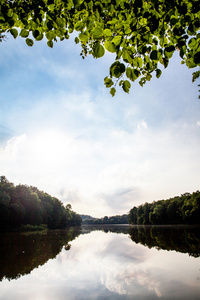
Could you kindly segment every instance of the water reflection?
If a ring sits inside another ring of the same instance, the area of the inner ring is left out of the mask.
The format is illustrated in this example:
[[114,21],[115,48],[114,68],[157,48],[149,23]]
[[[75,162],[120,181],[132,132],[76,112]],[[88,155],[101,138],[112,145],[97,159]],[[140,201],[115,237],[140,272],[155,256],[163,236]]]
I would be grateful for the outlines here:
[[71,228],[67,230],[33,232],[25,233],[13,232],[15,233],[6,233],[0,234],[0,279],[1,281],[4,277],[10,280],[18,278],[23,275],[28,274],[35,268],[46,263],[50,259],[55,258],[57,254],[59,254],[64,245],[66,250],[69,250],[70,248],[69,242],[73,240],[77,236],[80,234],[81,230],[80,228]]
[[149,248],[156,247],[157,249],[172,250],[183,253],[187,253],[191,256],[198,257],[200,256],[200,227],[194,226],[140,226],[136,228],[132,227],[129,231],[129,235],[130,233],[131,238],[134,242],[143,244],[144,246],[148,246]]
[[[176,239],[172,227],[171,229],[173,233],[168,233],[162,228],[151,228],[139,227],[129,228],[128,226],[118,227],[105,227],[99,228],[99,226],[95,228],[87,227],[82,227],[82,234],[77,238],[70,242],[71,248],[69,246],[69,240],[65,239],[62,234],[60,238],[55,237],[52,231],[51,237],[55,242],[47,241],[52,244],[49,248],[58,249],[55,251],[46,251],[47,247],[38,246],[41,251],[41,255],[46,255],[42,252],[47,252],[50,254],[48,262],[39,267],[34,269],[30,274],[21,277],[16,280],[9,281],[5,278],[0,284],[0,299],[5,300],[9,299],[51,300],[55,299],[62,300],[88,300],[119,299],[123,300],[136,299],[158,299],[194,300],[199,299],[200,291],[200,258],[189,256],[186,252],[191,253],[191,249],[194,249],[193,254],[198,252],[199,236],[194,234],[195,229],[188,229],[184,228],[177,230]],[[174,250],[178,246],[183,252],[157,250],[157,249],[166,248],[166,242],[169,238],[169,245],[167,250]],[[188,247],[189,251],[185,251],[185,246],[189,241],[190,237],[194,246]],[[182,235],[187,237],[183,247],[180,246]],[[36,257],[32,255],[32,267]],[[161,238],[163,232],[166,238]],[[47,253],[46,258],[43,263],[47,260]],[[40,243],[44,240],[41,238]],[[40,252],[36,252],[38,256]],[[49,259],[56,257],[56,259]]]
[[123,225],[119,226],[113,225],[98,225],[96,226],[84,226],[82,230],[82,234],[100,230],[104,231],[106,233],[110,232],[128,234],[135,243],[139,243],[150,248],[154,247],[158,250],[161,249],[171,251],[169,250],[174,250],[183,253],[187,253],[191,256],[198,257],[200,256],[200,226],[153,226],[131,226]]

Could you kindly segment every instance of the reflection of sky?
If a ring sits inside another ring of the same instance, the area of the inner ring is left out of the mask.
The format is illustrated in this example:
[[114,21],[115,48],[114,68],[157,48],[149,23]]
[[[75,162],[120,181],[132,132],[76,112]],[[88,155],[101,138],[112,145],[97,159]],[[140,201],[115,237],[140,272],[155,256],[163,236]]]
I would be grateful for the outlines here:
[[200,282],[197,277],[200,277],[200,259],[191,257],[186,254],[181,254],[174,251],[167,252],[162,250],[150,249],[139,244],[136,244],[129,239],[127,235],[110,233],[98,232],[89,233],[80,236],[71,243],[72,247],[69,251],[63,249],[56,259],[48,261],[45,265],[34,270],[29,274],[11,282],[4,280],[0,285],[0,299],[5,300],[16,299],[28,299],[32,300],[57,299],[77,300],[92,299],[166,299],[199,299],[200,291]]

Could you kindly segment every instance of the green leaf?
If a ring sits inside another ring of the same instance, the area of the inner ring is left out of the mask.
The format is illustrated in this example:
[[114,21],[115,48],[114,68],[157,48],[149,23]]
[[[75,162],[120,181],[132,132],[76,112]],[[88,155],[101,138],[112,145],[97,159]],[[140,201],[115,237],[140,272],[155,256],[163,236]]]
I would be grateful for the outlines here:
[[129,66],[126,70],[126,74],[127,78],[128,78],[132,81],[134,82],[140,75],[140,72],[136,69],[131,69]]
[[13,9],[9,9],[7,13],[7,16],[11,18],[12,17],[14,13],[13,14]]
[[29,31],[25,29],[22,29],[20,33],[20,36],[24,38],[25,38],[29,36]]
[[48,29],[51,30],[53,29],[53,22],[52,21],[48,21],[46,25],[47,25]]
[[88,40],[88,35],[87,35],[84,33],[80,33],[79,35],[79,39],[83,42],[87,42]]
[[94,27],[93,31],[92,34],[93,32],[93,36],[96,40],[96,38],[101,38],[103,34],[103,29],[100,27]]
[[165,57],[161,60],[161,62],[164,66],[166,69],[169,63],[169,59]]
[[174,52],[173,51],[171,52],[164,51],[165,57],[168,59],[170,59],[173,55]]
[[77,37],[75,37],[75,43],[78,44],[79,42],[79,38]]
[[114,84],[112,80],[113,79],[111,79],[107,77],[105,77],[104,80],[104,84],[105,84],[107,88],[112,86]]
[[126,81],[123,81],[122,87],[125,92],[128,93],[129,93],[129,92],[131,85],[129,81],[128,80],[124,80]]
[[60,28],[61,28],[65,26],[65,22],[64,18],[57,18],[57,23]]
[[146,80],[150,81],[152,77],[152,76],[149,72],[146,76]]
[[[123,49],[122,53],[122,57],[125,62],[133,63],[133,66],[135,61],[136,63],[136,60],[133,60],[133,59],[130,55],[131,52],[127,49]],[[137,65],[138,64],[134,65],[137,66]]]
[[150,59],[153,60],[158,60],[158,55],[157,50],[153,50],[150,55]]
[[32,47],[34,43],[32,39],[26,38],[26,44],[31,47]]
[[186,48],[187,50],[186,46],[182,46],[184,47],[181,47],[180,52],[180,56],[183,60],[185,53],[186,55]]
[[111,65],[110,70],[110,75],[115,77],[118,78],[125,72],[125,65],[121,63],[118,61],[117,61]]
[[127,78],[128,78],[133,81],[133,71],[129,66],[126,70],[126,74]]
[[198,78],[200,77],[200,71],[197,71],[191,74],[193,75],[192,79],[192,83],[193,82]]
[[125,80],[121,80],[119,83],[119,86],[122,86],[124,81]]
[[53,48],[53,41],[47,41],[47,45],[51,48]]
[[141,68],[143,65],[143,59],[140,57],[137,58],[138,63],[138,67]]
[[114,94],[115,96],[116,90],[114,87],[110,89],[110,93],[112,96],[113,98]]
[[112,31],[109,29],[105,29],[103,32],[104,36],[108,37],[112,36]]
[[36,40],[39,41],[43,39],[43,33],[41,33],[37,36]]
[[194,58],[194,62],[195,64],[199,64],[200,62],[200,52],[196,52],[198,53],[195,53]]
[[162,72],[160,69],[156,69],[156,77],[159,78],[161,76]]
[[82,22],[80,21],[76,23],[75,28],[76,31],[81,31],[85,28],[85,24]]
[[103,56],[105,54],[105,50],[103,46],[99,43],[99,42],[95,44],[93,50],[93,55],[95,58],[99,58]]
[[120,45],[122,38],[121,36],[115,36],[112,40],[112,41],[116,46]]
[[33,30],[32,33],[34,38],[36,39],[40,34],[41,33],[37,30]]
[[167,47],[165,47],[165,51],[169,52],[173,52],[175,49],[176,48],[172,45],[171,45]]
[[188,45],[190,48],[194,48],[194,46],[195,46],[197,41],[196,40],[195,38],[191,38],[188,44]]
[[143,88],[143,86],[146,82],[146,78],[144,77],[142,77],[139,82],[139,83]]
[[172,16],[170,20],[170,22],[173,26],[174,25],[178,22],[178,18],[174,16]]
[[18,34],[18,33],[17,29],[14,28],[10,30],[10,32],[14,38],[17,38]]
[[116,47],[115,46],[112,42],[108,41],[107,40],[104,44],[105,49],[110,52],[112,53],[116,52]]
[[46,38],[51,41],[52,40],[54,39],[56,35],[55,31],[51,30],[50,32],[49,30],[46,34]]

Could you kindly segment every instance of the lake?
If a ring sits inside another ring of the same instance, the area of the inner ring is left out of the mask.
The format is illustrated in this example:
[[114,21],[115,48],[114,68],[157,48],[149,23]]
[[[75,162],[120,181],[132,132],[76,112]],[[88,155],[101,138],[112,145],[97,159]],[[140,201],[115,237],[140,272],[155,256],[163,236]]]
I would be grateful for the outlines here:
[[70,228],[66,230],[59,230],[30,233],[0,233],[0,300],[20,300],[24,299],[29,300],[85,300],[96,299],[100,300],[137,299],[174,299],[186,300],[200,299],[200,227],[168,226],[122,226],[84,226],[80,228]]

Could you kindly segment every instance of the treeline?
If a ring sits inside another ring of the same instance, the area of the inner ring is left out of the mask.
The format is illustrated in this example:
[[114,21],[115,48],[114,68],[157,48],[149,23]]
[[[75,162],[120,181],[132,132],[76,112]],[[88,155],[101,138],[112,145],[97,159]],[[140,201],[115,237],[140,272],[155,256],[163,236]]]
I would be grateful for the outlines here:
[[137,207],[133,207],[130,211],[128,215],[128,220],[130,224],[147,225],[151,225],[180,224],[200,224],[200,192],[196,191],[191,194],[190,193],[186,193],[180,196],[176,196],[176,197],[165,200],[161,200],[150,203],[146,203]]
[[94,218],[88,215],[81,215],[82,220],[82,224],[85,225],[93,225],[110,224],[128,224],[128,215],[126,214],[122,214],[124,215],[120,215],[112,216],[110,217],[106,216],[102,218]]
[[14,184],[8,181],[5,176],[0,176],[0,229],[3,230],[18,228],[28,224],[32,225],[36,225],[45,224],[49,229],[64,228],[67,226],[81,225],[81,217],[77,214],[71,210],[71,205],[64,206],[62,202],[56,198],[51,196],[44,192],[39,190],[35,187],[25,185],[21,185],[14,186]]

